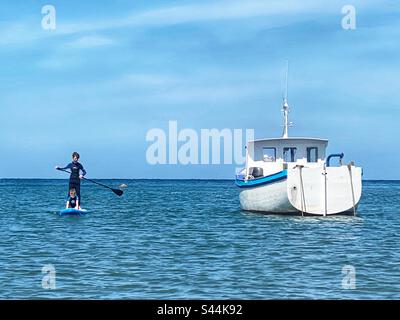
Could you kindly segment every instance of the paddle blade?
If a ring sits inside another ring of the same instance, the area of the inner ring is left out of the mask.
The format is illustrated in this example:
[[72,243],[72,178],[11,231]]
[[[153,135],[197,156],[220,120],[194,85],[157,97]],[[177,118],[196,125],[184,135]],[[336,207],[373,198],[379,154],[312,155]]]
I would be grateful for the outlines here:
[[112,190],[116,195],[121,196],[123,195],[123,191],[118,189],[112,189]]

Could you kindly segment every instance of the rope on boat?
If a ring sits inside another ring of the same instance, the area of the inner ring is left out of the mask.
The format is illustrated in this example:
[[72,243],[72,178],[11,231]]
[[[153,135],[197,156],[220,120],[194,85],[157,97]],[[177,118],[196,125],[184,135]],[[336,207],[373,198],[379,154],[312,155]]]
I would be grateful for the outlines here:
[[351,166],[355,163],[351,162],[347,165],[349,171],[350,177],[350,182],[352,194],[353,208],[353,212],[355,217],[356,216],[356,212],[355,205],[356,207],[355,201],[354,190],[352,174]]
[[328,215],[327,214],[327,178],[326,163],[324,166],[324,171],[323,173],[325,181],[324,180],[325,184],[325,195],[324,193],[325,199],[324,198],[325,203],[325,209],[324,216]]
[[302,216],[304,216],[304,212],[306,212],[306,206],[305,199],[304,188],[302,176],[302,168],[305,166],[301,165],[297,165],[297,166],[299,169],[300,180],[301,192],[301,210]]
[[246,183],[248,179],[248,172],[249,174],[248,167],[248,160],[249,154],[247,145],[245,146],[246,152],[245,168],[245,177],[244,179]]

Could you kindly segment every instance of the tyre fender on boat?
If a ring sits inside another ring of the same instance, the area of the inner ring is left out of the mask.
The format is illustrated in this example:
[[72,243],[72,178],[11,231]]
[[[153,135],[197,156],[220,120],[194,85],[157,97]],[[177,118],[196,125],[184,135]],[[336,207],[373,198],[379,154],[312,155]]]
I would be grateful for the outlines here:
[[315,168],[308,168],[304,166],[297,166],[288,170],[287,191],[288,198],[292,206],[303,213],[321,215],[328,215],[351,211],[355,212],[361,196],[362,186],[362,178],[361,180],[362,171],[360,167],[355,167],[353,163],[337,167]]

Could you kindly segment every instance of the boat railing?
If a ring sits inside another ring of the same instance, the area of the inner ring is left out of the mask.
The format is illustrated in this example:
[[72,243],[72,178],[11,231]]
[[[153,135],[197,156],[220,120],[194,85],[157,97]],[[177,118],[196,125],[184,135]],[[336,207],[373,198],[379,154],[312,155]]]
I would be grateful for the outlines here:
[[338,153],[336,154],[332,154],[327,157],[326,166],[329,167],[330,167],[330,160],[333,158],[339,158],[340,167],[342,164],[342,160],[344,156],[344,153]]

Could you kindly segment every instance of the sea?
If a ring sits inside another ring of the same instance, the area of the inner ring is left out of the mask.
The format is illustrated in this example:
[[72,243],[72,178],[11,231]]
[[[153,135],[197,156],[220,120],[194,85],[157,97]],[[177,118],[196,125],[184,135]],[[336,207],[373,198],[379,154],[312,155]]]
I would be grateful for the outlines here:
[[68,185],[68,180],[2,179],[0,183],[0,299],[247,299],[251,300],[288,299],[400,299],[400,181],[364,181],[362,198],[356,216],[308,217],[252,213],[241,211],[239,203],[239,191],[232,180],[97,180],[116,189],[122,183],[127,185],[122,196],[117,196],[109,189],[84,181],[81,188],[83,206],[89,213],[83,216],[59,216],[59,210],[65,207]]

